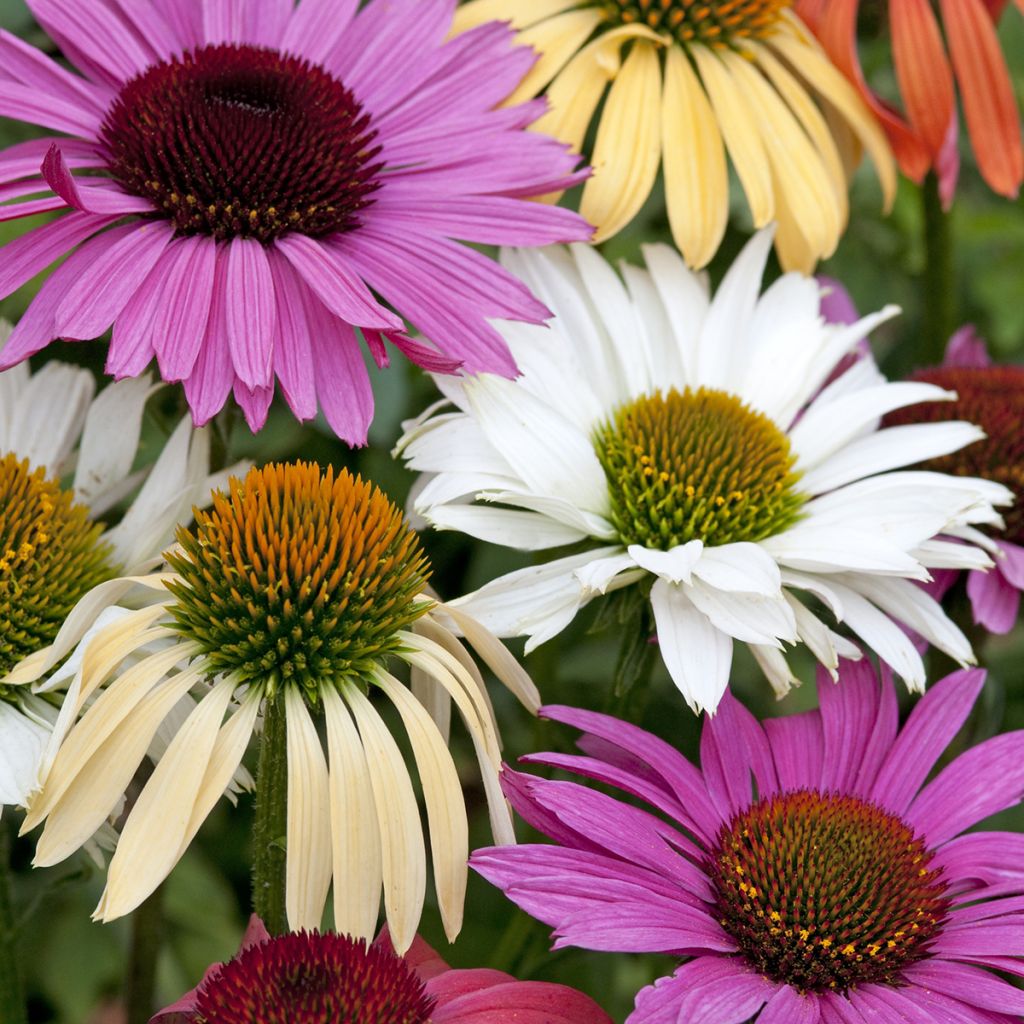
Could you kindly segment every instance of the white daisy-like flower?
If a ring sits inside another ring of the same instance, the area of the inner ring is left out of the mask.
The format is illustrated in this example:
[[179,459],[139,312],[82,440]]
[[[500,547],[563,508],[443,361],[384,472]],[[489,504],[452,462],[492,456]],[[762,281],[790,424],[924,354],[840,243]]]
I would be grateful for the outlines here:
[[[0,374],[0,805],[24,805],[41,783],[40,773],[58,711],[52,692],[61,689],[68,673],[53,681],[46,677],[94,627],[105,625],[116,612],[111,607],[132,585],[122,579],[152,570],[173,535],[174,526],[209,490],[209,440],[205,432],[193,430],[186,417],[176,429],[153,466],[133,473],[146,401],[155,389],[148,377],[111,384],[97,396],[90,372],[51,361],[33,375],[25,364]],[[139,492],[116,526],[106,530],[102,520],[134,490]],[[1,325],[0,345],[10,327]]]
[[827,325],[820,313],[821,288],[812,278],[788,273],[761,294],[761,280],[773,236],[767,230],[753,237],[711,298],[706,281],[666,245],[645,246],[646,270],[623,264],[620,276],[587,246],[505,253],[505,261],[557,315],[550,329],[500,324],[523,375],[513,381],[486,375],[436,381],[447,398],[410,424],[398,447],[412,469],[423,471],[415,507],[434,527],[533,552],[583,544],[585,549],[502,576],[454,603],[500,636],[526,635],[529,650],[560,632],[589,600],[635,584],[648,593],[662,657],[674,681],[694,710],[714,710],[727,686],[735,641],[746,643],[780,695],[795,681],[786,659],[786,646],[802,643],[834,674],[839,657],[859,657],[859,650],[822,621],[830,613],[917,690],[926,683],[923,662],[902,623],[963,664],[974,658],[968,640],[914,581],[929,579],[929,568],[990,565],[981,549],[936,539],[969,525],[999,521],[994,506],[1011,502],[1010,492],[987,481],[902,468],[965,447],[982,435],[974,424],[951,422],[879,429],[880,416],[905,405],[954,397],[932,384],[886,381],[869,357],[836,376],[837,367],[874,327],[899,312],[892,306],[850,325]]

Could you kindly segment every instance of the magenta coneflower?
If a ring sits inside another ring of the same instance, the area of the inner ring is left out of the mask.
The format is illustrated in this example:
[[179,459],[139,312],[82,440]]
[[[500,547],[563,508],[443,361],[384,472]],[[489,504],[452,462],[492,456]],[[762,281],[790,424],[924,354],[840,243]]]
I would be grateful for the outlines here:
[[522,1024],[611,1024],[610,1019],[590,998],[567,986],[540,982],[522,982],[495,970],[452,970],[425,941],[418,937],[403,958],[396,954],[385,929],[372,945],[334,933],[298,932],[272,939],[260,920],[253,917],[239,953],[230,963],[213,966],[196,989],[152,1018],[151,1024],[462,1024],[494,1024],[497,1020]]
[[564,707],[547,707],[541,714],[581,729],[584,757],[541,753],[526,759],[608,784],[650,805],[642,809],[581,785],[507,772],[506,791],[520,815],[559,844],[481,850],[471,864],[525,910],[555,928],[556,944],[609,951],[672,953],[686,959],[674,974],[641,991],[627,1024],[859,1024],[900,1021],[915,1024],[1009,1024],[1024,1014],[1024,994],[995,972],[1024,976],[1024,843],[1013,833],[963,831],[1020,800],[1024,789],[1024,731],[1001,735],[962,754],[926,783],[941,753],[963,724],[985,680],[982,670],[958,671],[930,688],[900,731],[894,687],[864,663],[843,663],[840,682],[819,681],[820,709],[760,723],[728,694],[703,729],[700,770],[664,741],[613,717]]
[[[34,15],[83,74],[75,76],[7,32],[0,32],[0,114],[65,134],[15,145],[0,154],[0,201],[0,221],[58,209],[69,211],[3,249],[0,297],[6,296],[59,258],[72,253],[47,281],[0,356],[0,369],[15,365],[55,339],[93,339],[114,326],[106,370],[117,378],[137,376],[155,356],[164,380],[182,381],[197,424],[211,419],[233,391],[253,430],[264,423],[277,380],[296,417],[309,419],[321,408],[334,431],[349,443],[364,443],[374,404],[359,334],[379,367],[388,363],[386,341],[432,372],[464,369],[515,375],[515,362],[488,318],[541,321],[549,315],[522,284],[481,255],[452,241],[533,246],[590,236],[588,225],[571,212],[525,200],[580,180],[566,147],[524,128],[544,111],[542,103],[494,110],[527,71],[535,55],[513,45],[509,27],[492,22],[446,43],[456,0],[276,0],[28,0]],[[410,341],[402,317],[408,318],[433,345]]]

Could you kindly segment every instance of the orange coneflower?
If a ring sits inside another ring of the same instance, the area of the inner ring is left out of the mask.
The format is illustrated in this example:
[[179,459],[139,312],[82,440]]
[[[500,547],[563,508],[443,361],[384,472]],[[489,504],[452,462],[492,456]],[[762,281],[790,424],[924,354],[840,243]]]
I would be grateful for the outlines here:
[[[952,200],[958,173],[956,91],[957,87],[981,175],[995,192],[1014,198],[1024,177],[1024,158],[1019,111],[995,26],[1008,0],[940,0],[937,13],[927,0],[894,0],[886,5],[891,34],[894,67],[905,114],[901,114],[872,91],[865,80],[858,57],[856,29],[860,0],[797,0],[797,10],[818,37],[833,60],[857,86],[883,124],[904,173],[919,182],[930,169],[938,175],[942,197],[947,204]],[[1014,0],[1023,13],[1024,1]]]

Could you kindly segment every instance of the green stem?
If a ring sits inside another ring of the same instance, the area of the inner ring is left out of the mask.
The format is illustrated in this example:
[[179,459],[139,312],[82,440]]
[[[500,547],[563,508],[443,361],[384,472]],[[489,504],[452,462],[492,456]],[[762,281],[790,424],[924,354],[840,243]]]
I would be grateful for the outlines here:
[[126,1024],[147,1024],[156,1009],[155,998],[157,963],[163,940],[163,886],[161,886],[133,913],[131,924],[131,947],[125,982]]
[[8,822],[0,823],[0,1024],[27,1024],[27,1012],[18,956],[17,931],[11,895],[10,874],[10,851],[11,843]]
[[285,897],[286,879],[287,782],[287,739],[284,697],[279,693],[266,699],[256,787],[256,803],[253,830],[254,843],[252,877],[252,894],[254,911],[263,921],[272,936],[288,932]]
[[947,341],[956,328],[956,284],[953,256],[953,243],[950,216],[943,208],[939,193],[938,179],[934,172],[929,172],[922,186],[923,220],[925,252],[925,265],[923,281],[924,303],[923,326],[917,357],[918,365],[935,365],[942,361]]

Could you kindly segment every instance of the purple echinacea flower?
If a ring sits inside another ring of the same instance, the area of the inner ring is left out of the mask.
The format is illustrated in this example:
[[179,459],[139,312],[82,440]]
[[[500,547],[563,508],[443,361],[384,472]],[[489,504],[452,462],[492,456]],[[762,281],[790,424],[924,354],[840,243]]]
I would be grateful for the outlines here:
[[519,906],[555,928],[556,945],[611,951],[672,953],[685,960],[676,972],[640,992],[628,1024],[813,1024],[1011,1024],[1024,1014],[1024,994],[1001,975],[1024,976],[1024,839],[1016,833],[964,831],[1020,800],[1024,789],[1024,731],[1000,735],[961,754],[928,782],[938,759],[964,722],[985,680],[982,670],[957,671],[932,687],[900,730],[894,688],[866,663],[842,663],[840,684],[819,680],[820,709],[760,723],[728,693],[703,728],[700,769],[663,741],[632,725],[601,714],[562,707],[542,708],[542,715],[583,730],[580,755],[538,754],[526,759],[607,784],[646,804],[644,809],[572,781],[550,781],[506,770],[506,792],[521,816],[558,843],[478,850],[471,864]]
[[[163,379],[183,382],[196,424],[218,413],[232,391],[253,430],[263,425],[277,382],[297,418],[310,419],[320,406],[333,430],[350,444],[365,443],[374,403],[357,329],[378,366],[388,363],[386,341],[432,372],[485,371],[514,376],[516,363],[488,319],[543,321],[549,314],[521,283],[484,256],[455,242],[533,245],[590,237],[590,228],[572,212],[526,200],[581,181],[576,158],[555,140],[523,130],[545,110],[543,102],[497,108],[536,58],[529,49],[513,47],[511,28],[495,22],[448,40],[456,0],[184,0],[28,0],[32,12],[82,74],[72,74],[8,32],[0,32],[0,113],[62,134],[14,145],[0,154],[0,219],[11,220],[52,210],[63,214],[3,248],[0,295],[5,297],[67,253],[69,258],[49,277],[0,356],[0,369],[19,363],[56,339],[93,339],[114,327],[106,370],[117,378],[138,376],[155,356]],[[433,344],[406,337],[404,316]]]

